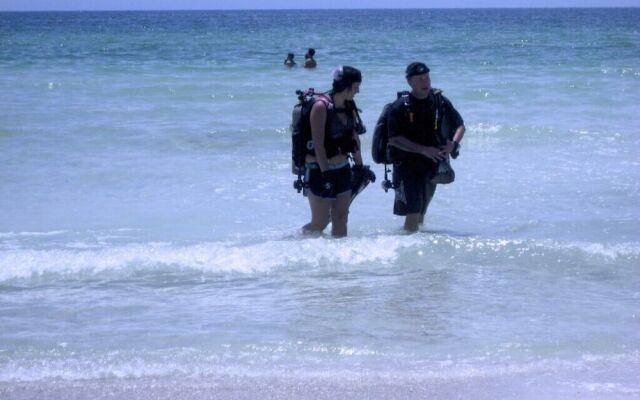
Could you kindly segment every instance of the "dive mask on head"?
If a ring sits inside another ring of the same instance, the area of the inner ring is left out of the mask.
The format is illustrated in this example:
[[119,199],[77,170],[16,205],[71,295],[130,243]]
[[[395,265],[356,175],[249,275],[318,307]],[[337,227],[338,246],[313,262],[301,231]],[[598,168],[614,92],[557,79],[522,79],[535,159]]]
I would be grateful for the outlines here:
[[343,66],[339,65],[341,66],[339,66],[333,70],[333,72],[332,77],[333,75],[333,81],[338,82],[342,80],[344,74],[343,71]]

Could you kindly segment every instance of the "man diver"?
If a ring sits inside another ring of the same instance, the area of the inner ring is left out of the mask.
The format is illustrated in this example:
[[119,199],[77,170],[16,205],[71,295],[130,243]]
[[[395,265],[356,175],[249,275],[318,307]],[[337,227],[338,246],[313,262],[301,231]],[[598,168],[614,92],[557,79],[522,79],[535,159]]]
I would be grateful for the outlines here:
[[[463,119],[448,99],[441,95],[440,90],[432,89],[428,66],[421,62],[413,62],[406,67],[405,76],[411,90],[408,99],[400,97],[391,106],[388,116],[388,128],[389,142],[393,163],[393,185],[395,189],[394,215],[405,216],[404,229],[409,232],[416,232],[423,223],[427,209],[434,195],[437,184],[430,181],[438,170],[438,161],[447,159],[451,153],[457,152],[465,132]],[[438,118],[444,118],[454,131],[453,135],[443,144],[439,137]]]

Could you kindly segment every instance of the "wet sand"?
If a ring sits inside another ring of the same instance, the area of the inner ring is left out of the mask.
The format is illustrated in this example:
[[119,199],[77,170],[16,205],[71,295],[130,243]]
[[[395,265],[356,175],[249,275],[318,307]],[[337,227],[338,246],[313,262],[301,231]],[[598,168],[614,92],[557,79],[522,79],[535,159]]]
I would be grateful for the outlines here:
[[218,399],[222,400],[287,399],[312,399],[316,400],[355,399],[385,400],[396,399],[594,399],[624,399],[637,398],[637,393],[623,393],[612,391],[590,390],[586,388],[573,388],[551,383],[550,377],[517,375],[508,377],[479,377],[462,379],[406,378],[395,380],[390,378],[342,379],[335,377],[302,378],[264,377],[215,377],[179,379],[175,378],[108,379],[95,380],[8,383],[0,383],[0,398],[4,400],[58,399],[75,400],[85,399],[170,400],[188,399],[193,400]]

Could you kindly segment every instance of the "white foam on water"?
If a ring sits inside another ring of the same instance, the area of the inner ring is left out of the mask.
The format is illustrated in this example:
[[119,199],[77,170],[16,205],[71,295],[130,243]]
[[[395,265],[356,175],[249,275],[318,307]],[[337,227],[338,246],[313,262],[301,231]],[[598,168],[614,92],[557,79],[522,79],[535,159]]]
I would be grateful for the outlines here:
[[214,242],[185,245],[158,242],[99,248],[93,248],[73,242],[64,248],[40,250],[15,248],[0,251],[0,281],[41,276],[48,274],[71,276],[78,274],[93,274],[168,267],[197,270],[206,273],[265,273],[279,268],[298,265],[317,267],[323,265],[341,265],[392,264],[410,248],[409,254],[437,253],[448,257],[461,256],[470,257],[495,256],[500,260],[526,256],[537,257],[549,254],[564,254],[586,258],[598,257],[604,262],[614,262],[620,258],[637,259],[640,255],[640,246],[636,243],[611,244],[578,242],[570,243],[548,240],[495,239],[476,237],[463,237],[435,234],[419,234],[410,236],[388,235],[357,237],[335,240],[322,237],[317,238],[268,240],[259,243],[245,244],[236,241]]
[[24,238],[31,237],[44,237],[57,236],[62,235],[68,232],[64,230],[52,230],[54,231],[32,232],[27,231],[21,232],[0,232],[0,239]]
[[12,249],[0,251],[0,281],[49,274],[72,275],[82,273],[97,273],[135,268],[152,268],[160,266],[171,266],[194,269],[209,273],[230,272],[248,273],[272,271],[274,268],[297,264],[316,266],[323,264],[342,264],[357,265],[370,262],[389,263],[396,259],[400,249],[420,244],[419,238],[402,238],[390,236],[381,236],[376,238],[352,238],[341,240],[318,238],[295,240],[272,240],[255,244],[245,245],[234,242],[220,242],[189,245],[175,245],[167,243],[136,244],[100,249],[86,250],[73,243],[73,248],[46,250]]
[[484,123],[480,122],[482,123],[473,124],[469,126],[469,130],[481,134],[494,134],[498,133],[503,129],[503,125],[497,124]]
[[[235,352],[235,360],[224,352],[215,354],[189,349],[164,350],[161,354],[116,352],[100,355],[63,357],[50,355],[32,360],[7,360],[0,371],[0,382],[28,382],[54,380],[64,380],[75,381],[112,378],[124,379],[152,377],[186,377],[195,378],[211,376],[288,377],[301,379],[318,377],[359,379],[377,377],[388,380],[415,380],[427,378],[449,380],[506,377],[518,375],[562,375],[566,385],[589,387],[593,390],[614,390],[629,393],[640,393],[640,385],[631,378],[640,372],[640,352],[636,351],[625,354],[593,355],[571,359],[549,358],[533,358],[522,360],[494,357],[452,358],[440,360],[413,360],[405,355],[380,354],[369,350],[352,347],[304,346],[304,352],[299,353],[299,348],[284,345],[285,350],[279,347],[247,346],[243,357]],[[596,379],[596,375],[619,369],[628,371],[615,383],[606,380],[604,376]],[[297,353],[297,360],[286,362],[279,353],[284,351],[292,351]],[[329,352],[331,359],[317,357],[325,357]]]
[[637,243],[624,243],[610,244],[596,243],[576,242],[568,243],[568,247],[572,247],[590,255],[604,257],[610,260],[614,260],[620,257],[632,257],[636,258],[640,256],[640,248]]

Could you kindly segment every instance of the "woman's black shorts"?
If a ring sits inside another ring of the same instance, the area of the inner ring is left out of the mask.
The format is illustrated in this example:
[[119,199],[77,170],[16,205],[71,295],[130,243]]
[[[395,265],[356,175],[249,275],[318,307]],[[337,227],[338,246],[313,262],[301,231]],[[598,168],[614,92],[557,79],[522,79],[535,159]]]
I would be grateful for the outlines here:
[[304,181],[309,190],[315,195],[324,199],[335,200],[339,194],[346,192],[351,190],[351,169],[349,164],[347,162],[341,164],[322,173],[317,163],[307,163],[305,167],[305,176]]

